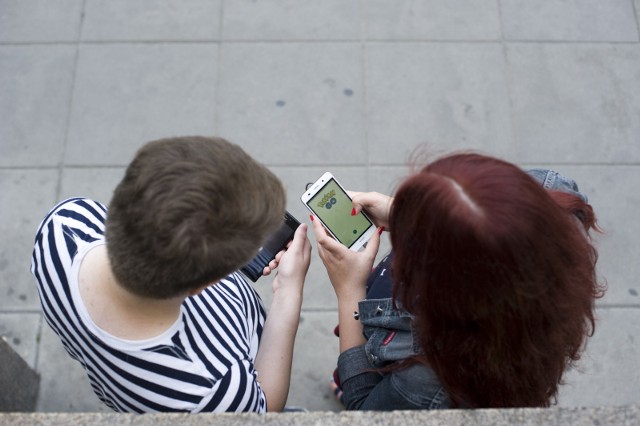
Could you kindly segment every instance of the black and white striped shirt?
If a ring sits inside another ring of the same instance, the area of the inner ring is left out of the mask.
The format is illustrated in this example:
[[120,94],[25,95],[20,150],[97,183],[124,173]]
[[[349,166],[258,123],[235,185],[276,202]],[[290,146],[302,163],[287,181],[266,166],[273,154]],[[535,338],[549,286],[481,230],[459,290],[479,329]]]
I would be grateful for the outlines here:
[[234,273],[196,296],[188,297],[182,305],[180,318],[161,335],[142,341],[124,340],[108,334],[92,321],[80,296],[78,282],[79,266],[84,256],[91,248],[104,243],[105,205],[86,199],[74,198],[61,203],[50,212],[41,224],[36,237],[32,260],[32,272],[36,278],[44,315],[48,323],[59,336],[67,352],[85,368],[93,390],[102,401],[116,411],[133,412],[177,411],[194,412],[229,411],[266,412],[266,398],[258,383],[254,363],[265,318],[265,311],[259,296],[240,274]]

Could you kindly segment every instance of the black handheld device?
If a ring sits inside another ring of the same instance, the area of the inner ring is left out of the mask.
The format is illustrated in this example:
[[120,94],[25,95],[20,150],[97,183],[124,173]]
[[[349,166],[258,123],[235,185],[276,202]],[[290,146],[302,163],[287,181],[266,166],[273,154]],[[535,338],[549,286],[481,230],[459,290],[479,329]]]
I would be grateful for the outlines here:
[[301,223],[287,211],[285,211],[283,224],[270,236],[254,258],[248,264],[240,269],[248,278],[255,282],[263,275],[263,270],[275,257],[278,252],[284,249],[293,238],[295,231]]

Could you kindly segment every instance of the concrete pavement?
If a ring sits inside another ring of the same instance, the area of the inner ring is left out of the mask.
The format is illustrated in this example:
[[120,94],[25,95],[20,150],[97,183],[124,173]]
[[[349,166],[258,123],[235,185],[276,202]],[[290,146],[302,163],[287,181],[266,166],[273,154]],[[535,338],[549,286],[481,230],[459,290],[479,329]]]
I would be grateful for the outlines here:
[[[307,183],[329,169],[349,188],[390,193],[408,171],[407,164],[415,147],[423,146],[430,154],[459,149],[480,150],[526,166],[548,166],[576,179],[594,207],[605,233],[598,237],[600,275],[608,282],[608,293],[598,304],[598,325],[578,371],[569,372],[558,403],[566,407],[637,404],[640,394],[640,259],[638,214],[640,203],[640,0],[455,0],[327,0],[321,1],[127,0],[0,0],[0,309],[0,335],[42,376],[37,411],[108,412],[93,395],[81,367],[69,358],[41,316],[35,285],[29,269],[33,238],[39,221],[57,201],[76,194],[106,202],[136,149],[149,139],[186,134],[219,135],[239,144],[274,171],[286,183],[289,211],[304,221],[308,217],[298,198]],[[289,404],[324,411],[341,410],[326,387],[337,356],[335,298],[319,258],[314,254],[305,290],[302,320],[297,339]],[[270,288],[268,277],[255,284],[268,305]]]

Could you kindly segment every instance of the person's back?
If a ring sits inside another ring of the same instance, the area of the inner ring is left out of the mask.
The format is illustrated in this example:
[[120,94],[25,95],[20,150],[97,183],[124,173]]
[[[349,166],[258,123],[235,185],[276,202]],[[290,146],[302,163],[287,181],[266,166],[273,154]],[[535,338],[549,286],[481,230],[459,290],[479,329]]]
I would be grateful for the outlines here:
[[[378,225],[389,230],[394,257],[385,259],[369,281],[369,291],[384,299],[365,299],[366,267],[374,261],[377,239],[362,253],[350,254],[326,237],[319,226],[314,226],[320,252],[339,300],[341,353],[338,362],[338,377],[347,409],[406,409],[549,406],[554,400],[565,369],[579,358],[586,338],[594,328],[594,300],[603,294],[595,273],[596,254],[587,234],[595,225],[594,213],[573,182],[550,171],[535,170],[528,173],[507,162],[477,154],[455,154],[438,159],[402,182],[393,199],[376,193],[358,193],[353,197],[354,211],[366,210]],[[393,288],[385,288],[389,273],[392,277]]]
[[[284,190],[276,177],[237,147],[221,139],[190,137],[164,140],[149,143],[139,151],[114,194],[109,210],[100,203],[82,198],[69,199],[56,206],[43,221],[38,231],[32,259],[32,271],[36,278],[45,317],[69,354],[84,366],[95,394],[113,410],[131,412],[177,411],[267,411],[267,389],[272,389],[270,372],[265,373],[264,384],[257,380],[260,343],[265,325],[265,312],[260,298],[242,276],[234,271],[251,259],[268,234],[281,222],[284,210]],[[300,293],[309,259],[297,262],[291,292]],[[268,402],[279,410],[284,391],[279,388]],[[289,378],[286,362],[272,370],[283,370],[279,379]],[[297,235],[297,253],[305,253],[302,237]],[[283,339],[292,345],[295,329]],[[279,278],[280,284],[291,276],[289,271]],[[298,324],[294,308],[289,322]]]
[[[394,295],[416,316],[415,327],[425,353],[416,358],[433,369],[455,403],[470,407],[499,407],[548,406],[555,397],[565,368],[579,358],[586,337],[594,328],[594,300],[603,293],[595,274],[596,253],[585,234],[596,222],[590,206],[575,193],[547,190],[518,167],[503,161],[475,154],[461,154],[436,161],[405,182],[397,192],[390,218],[392,244],[395,250],[394,279],[403,284],[394,288]],[[417,212],[426,212],[418,218]]]

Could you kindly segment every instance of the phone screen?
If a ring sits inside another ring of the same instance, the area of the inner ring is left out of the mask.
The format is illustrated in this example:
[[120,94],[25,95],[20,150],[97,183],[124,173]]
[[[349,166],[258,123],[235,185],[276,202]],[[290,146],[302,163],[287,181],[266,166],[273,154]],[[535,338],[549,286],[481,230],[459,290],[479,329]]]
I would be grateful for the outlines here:
[[351,217],[351,212],[353,207],[351,200],[332,177],[318,193],[306,202],[309,207],[322,221],[331,231],[339,241],[347,247],[351,247],[365,232],[373,224],[361,213]]

